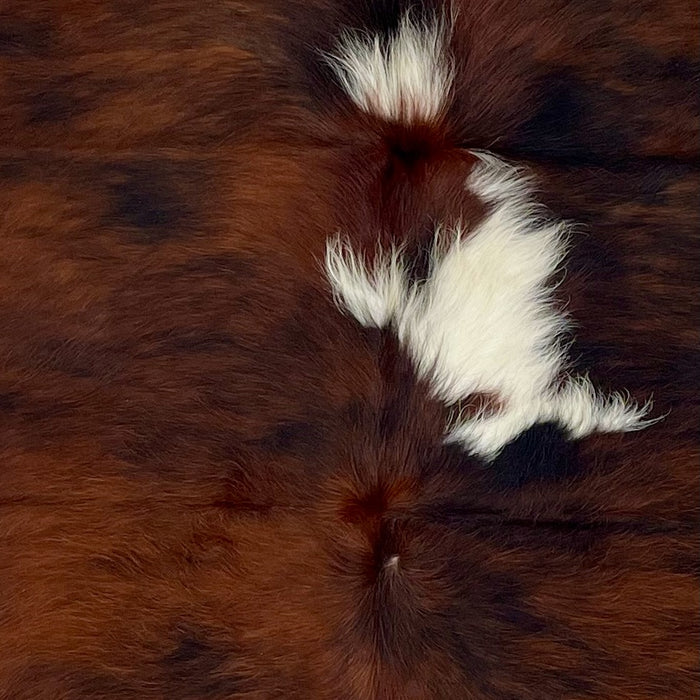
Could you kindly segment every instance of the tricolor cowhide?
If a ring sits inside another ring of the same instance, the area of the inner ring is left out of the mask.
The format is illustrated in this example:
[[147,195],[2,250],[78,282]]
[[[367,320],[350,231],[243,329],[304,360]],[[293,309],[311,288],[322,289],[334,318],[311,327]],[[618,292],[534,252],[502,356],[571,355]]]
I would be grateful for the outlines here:
[[698,369],[700,183],[699,12],[691,0],[598,2],[371,0],[6,0],[0,4],[0,700],[490,700],[689,700],[700,688]]

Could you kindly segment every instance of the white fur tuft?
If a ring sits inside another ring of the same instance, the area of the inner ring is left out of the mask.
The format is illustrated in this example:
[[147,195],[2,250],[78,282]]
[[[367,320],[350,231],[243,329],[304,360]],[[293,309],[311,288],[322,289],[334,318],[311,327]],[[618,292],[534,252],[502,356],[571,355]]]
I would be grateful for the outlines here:
[[328,241],[326,248],[325,263],[326,273],[331,284],[337,304],[351,314],[358,322],[367,327],[383,327],[389,323],[408,296],[408,289],[400,252],[395,250],[389,255],[379,254],[371,271],[367,269],[365,261],[361,260],[346,241],[336,237]]
[[377,35],[371,36],[355,33],[347,33],[342,36],[336,51],[327,57],[345,91],[357,106],[364,111],[393,122],[413,123],[429,121],[438,118],[445,107],[450,93],[453,77],[452,62],[446,50],[448,27],[445,21],[437,20],[430,26],[419,24],[407,14],[402,19],[396,32],[388,41]]
[[596,432],[627,432],[640,430],[657,422],[660,418],[644,419],[652,407],[651,401],[641,406],[618,393],[607,396],[597,392],[588,379],[580,377],[569,377],[561,390],[555,391],[551,388],[544,394],[505,404],[503,408],[490,414],[483,413],[465,421],[458,422],[448,434],[447,441],[461,444],[471,452],[489,460],[495,458],[503,447],[536,423],[553,422],[563,427],[574,440]]
[[596,432],[623,432],[640,429],[655,421],[643,421],[652,404],[640,407],[620,394],[605,397],[596,391],[587,377],[568,377],[560,381],[566,367],[566,349],[562,339],[569,327],[565,316],[555,305],[551,279],[559,271],[567,249],[567,227],[562,223],[553,223],[531,197],[529,180],[523,173],[488,154],[476,153],[480,160],[467,180],[467,188],[485,200],[491,209],[473,231],[436,232],[431,271],[423,285],[409,284],[399,250],[379,256],[371,272],[346,243],[334,238],[327,247],[326,270],[337,301],[363,325],[393,326],[421,376],[429,380],[436,396],[451,405],[477,392],[498,396],[499,408],[464,420],[458,419],[446,438],[487,459],[493,459],[506,444],[537,422],[557,422],[575,439]]

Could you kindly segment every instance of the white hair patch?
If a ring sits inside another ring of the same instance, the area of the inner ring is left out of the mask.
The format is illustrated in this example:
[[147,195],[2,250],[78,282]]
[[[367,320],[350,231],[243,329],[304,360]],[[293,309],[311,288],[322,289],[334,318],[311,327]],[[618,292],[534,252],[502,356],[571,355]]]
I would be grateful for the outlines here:
[[327,243],[326,272],[338,304],[365,326],[392,327],[412,359],[419,375],[428,380],[436,397],[451,405],[476,393],[497,396],[498,407],[465,419],[459,417],[447,430],[447,441],[460,443],[465,449],[490,461],[508,443],[537,422],[557,422],[575,439],[596,432],[623,432],[641,429],[655,421],[644,420],[652,405],[638,406],[620,393],[606,396],[596,391],[588,378],[568,375],[564,336],[570,328],[565,315],[555,304],[552,279],[560,270],[567,251],[567,225],[551,220],[531,196],[529,177],[489,154],[475,153],[479,159],[465,186],[489,205],[489,211],[473,230],[436,231],[430,274],[423,284],[409,283],[399,249],[378,257],[370,271],[349,245],[336,237]]
[[452,62],[446,47],[449,36],[448,22],[436,19],[430,26],[414,21],[407,12],[402,19],[396,32],[388,40],[376,35],[368,35],[357,32],[343,34],[335,51],[326,57],[346,93],[361,110],[392,122],[412,123],[430,121],[438,118],[446,105],[450,94],[453,78]]

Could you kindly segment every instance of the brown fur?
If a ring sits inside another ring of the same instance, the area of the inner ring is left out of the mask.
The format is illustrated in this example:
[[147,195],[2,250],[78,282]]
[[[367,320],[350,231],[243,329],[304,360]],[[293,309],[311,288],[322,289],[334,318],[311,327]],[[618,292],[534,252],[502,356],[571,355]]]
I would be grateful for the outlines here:
[[[457,92],[444,132],[409,142],[356,114],[317,57],[345,27],[390,28],[407,2],[254,0],[202,3],[191,1],[5,0],[0,18],[0,698],[366,699],[687,700],[698,687],[698,223],[698,13],[692,2],[461,2],[456,34]],[[364,330],[336,310],[319,266],[326,238],[341,227],[370,251],[378,238],[402,234],[420,277],[431,223],[483,213],[461,190],[472,160],[463,148],[485,148],[530,164],[554,213],[581,222],[563,289],[577,327],[572,356],[604,388],[628,387],[641,400],[652,392],[664,421],[639,434],[597,436],[573,445],[549,428],[510,448],[489,468],[440,441],[448,411],[431,400],[389,334]]]

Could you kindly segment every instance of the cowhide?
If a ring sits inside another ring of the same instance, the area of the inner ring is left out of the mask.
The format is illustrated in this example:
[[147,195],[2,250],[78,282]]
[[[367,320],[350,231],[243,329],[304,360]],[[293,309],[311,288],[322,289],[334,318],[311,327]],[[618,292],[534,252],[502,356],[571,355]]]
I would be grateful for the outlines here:
[[700,12],[692,0],[454,0],[4,0],[0,5],[0,699],[5,700],[690,700],[700,688],[698,369],[700,182]]

